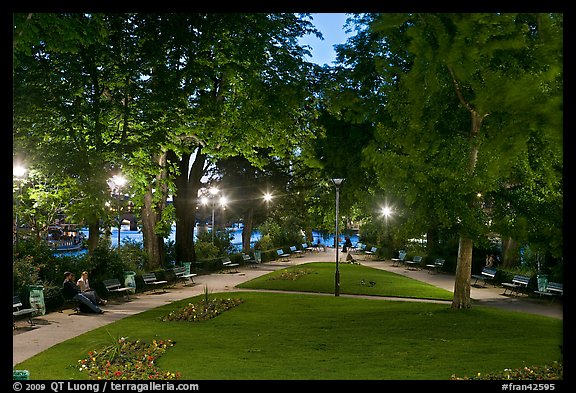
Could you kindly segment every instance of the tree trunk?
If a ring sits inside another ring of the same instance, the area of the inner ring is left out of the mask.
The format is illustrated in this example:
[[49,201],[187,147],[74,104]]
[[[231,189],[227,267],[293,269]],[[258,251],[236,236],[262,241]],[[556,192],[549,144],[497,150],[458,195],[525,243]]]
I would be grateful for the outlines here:
[[503,253],[502,258],[502,267],[511,267],[518,261],[519,255],[518,250],[518,246],[517,242],[513,239],[509,237],[508,239],[503,240],[503,245],[502,249]]
[[471,308],[470,295],[472,256],[473,244],[472,240],[464,237],[460,235],[459,246],[454,288],[454,295],[451,309],[467,309]]
[[98,219],[94,219],[96,220],[91,220],[88,224],[89,231],[88,240],[88,251],[89,255],[92,255],[94,250],[95,250],[98,245],[99,239],[99,234],[100,236],[99,230],[100,228]]
[[144,196],[144,202],[141,215],[143,236],[144,244],[144,248],[148,256],[148,261],[146,266],[146,270],[152,270],[162,267],[164,260],[164,239],[155,233],[155,228],[159,218],[158,214],[153,205],[152,185],[149,185]]
[[[455,281],[454,296],[452,304],[452,309],[467,309],[471,307],[470,298],[470,293],[472,258],[473,243],[472,239],[465,237],[461,234],[460,237]],[[479,113],[465,98],[455,74],[450,66],[447,67],[452,77],[452,82],[457,96],[462,106],[469,111],[471,120],[471,126],[469,138],[470,147],[468,167],[467,170],[470,177],[474,176],[481,141],[478,138],[484,118],[489,115],[486,113]],[[470,209],[475,209],[474,202],[469,202]]]
[[[166,167],[167,155],[164,151],[156,160],[162,169],[156,177],[155,182],[150,182],[145,190],[143,205],[141,213],[144,248],[148,256],[146,270],[152,270],[160,268],[164,265],[165,260],[164,245],[164,237],[157,234],[155,228],[159,221],[162,220],[163,211],[166,204],[168,189],[165,180],[167,176]],[[160,193],[160,200],[154,200],[154,193]],[[153,192],[153,185],[156,187]]]
[[173,197],[176,219],[176,261],[179,263],[185,261],[196,261],[194,245],[194,229],[196,222],[196,208],[198,204],[198,193],[201,184],[200,181],[205,171],[206,155],[202,153],[200,146],[197,150],[190,169],[190,162],[192,154],[185,154],[179,159],[173,151],[169,152],[169,160],[178,164],[179,172],[175,179],[177,191]]

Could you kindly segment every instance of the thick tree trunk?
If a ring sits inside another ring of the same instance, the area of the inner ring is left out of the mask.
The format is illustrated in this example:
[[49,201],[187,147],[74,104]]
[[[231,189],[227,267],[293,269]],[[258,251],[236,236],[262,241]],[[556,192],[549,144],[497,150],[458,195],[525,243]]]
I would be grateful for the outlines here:
[[191,169],[190,164],[191,154],[185,154],[179,159],[174,152],[169,152],[169,160],[178,164],[179,172],[175,179],[176,186],[177,190],[173,198],[176,218],[176,261],[179,263],[185,261],[196,261],[194,245],[194,229],[196,222],[196,208],[198,204],[198,193],[201,184],[200,181],[205,171],[206,156],[201,152],[201,148],[197,148],[194,158]]
[[473,240],[461,236],[459,242],[459,246],[455,280],[454,289],[454,295],[451,309],[469,309],[471,306],[470,298],[471,272],[472,260]]
[[511,238],[503,240],[503,245],[502,249],[503,253],[502,258],[502,267],[511,267],[517,262],[519,258],[518,245],[516,241]]
[[99,231],[100,228],[98,219],[97,219],[90,221],[88,224],[89,231],[88,240],[88,251],[89,255],[92,255],[94,250],[95,250],[98,245],[100,232]]
[[144,244],[144,248],[148,256],[148,260],[146,270],[153,270],[161,267],[164,263],[164,241],[163,237],[159,236],[155,233],[155,228],[159,218],[158,214],[153,205],[152,185],[149,185],[144,196],[144,202],[141,215]]
[[[165,180],[167,175],[166,170],[167,154],[164,153],[157,157],[157,161],[162,170],[156,177],[155,182],[150,182],[145,190],[143,205],[141,213],[144,248],[148,257],[146,268],[148,270],[152,270],[160,268],[164,265],[165,260],[164,243],[164,237],[157,234],[155,230],[157,224],[162,218],[164,208],[166,204],[168,189]],[[160,199],[154,197],[154,193],[160,193]],[[156,187],[153,192],[153,185]]]

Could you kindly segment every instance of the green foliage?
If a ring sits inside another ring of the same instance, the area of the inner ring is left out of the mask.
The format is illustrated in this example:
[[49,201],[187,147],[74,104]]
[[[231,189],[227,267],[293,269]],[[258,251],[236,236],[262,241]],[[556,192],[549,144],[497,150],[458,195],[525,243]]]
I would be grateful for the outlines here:
[[294,223],[294,217],[285,217],[285,219],[280,222],[273,222],[268,225],[268,234],[274,247],[287,247],[300,244],[304,241],[302,231],[299,226]]
[[12,273],[13,277],[13,290],[17,293],[25,286],[39,283],[40,279],[40,271],[43,266],[43,263],[35,263],[33,256],[29,255],[20,258],[14,259],[13,264],[13,269]]
[[256,249],[264,251],[270,250],[274,248],[274,243],[271,236],[268,234],[261,236],[261,238],[255,243],[254,247],[255,251]]
[[112,249],[106,242],[100,242],[98,247],[94,251],[91,256],[87,256],[90,266],[88,270],[93,281],[101,281],[105,279],[116,278],[124,282],[124,271],[137,271],[141,269],[141,265],[137,264],[141,261],[139,250],[139,246],[134,245],[134,243],[127,243],[127,253],[124,260],[123,250]]
[[210,242],[203,241],[199,239],[195,244],[195,250],[197,259],[201,260],[208,259],[216,258],[219,254],[219,249],[214,245]]
[[212,234],[207,232],[198,234],[197,239],[194,246],[195,251],[197,260],[202,260],[215,258],[222,255],[226,254],[231,245],[230,238],[226,239],[219,233],[215,233],[214,244],[212,242]]

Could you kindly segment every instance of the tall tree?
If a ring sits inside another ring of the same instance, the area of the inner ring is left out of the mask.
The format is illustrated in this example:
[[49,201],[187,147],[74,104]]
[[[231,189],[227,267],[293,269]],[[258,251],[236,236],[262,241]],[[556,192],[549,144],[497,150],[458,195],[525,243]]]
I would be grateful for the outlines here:
[[106,20],[98,15],[78,14],[15,14],[14,19],[14,122],[14,149],[17,154],[25,155],[28,162],[57,184],[65,184],[75,196],[73,203],[66,201],[68,215],[88,224],[90,230],[89,251],[96,247],[99,236],[99,220],[106,216],[105,202],[110,196],[106,181],[119,157],[115,155],[115,146],[121,145],[122,136],[116,133],[117,125],[113,108],[106,94],[106,83],[111,83],[117,76],[109,65],[115,55],[105,45],[108,30]]
[[[470,280],[473,244],[483,241],[491,229],[491,216],[481,198],[509,186],[511,179],[509,175],[526,151],[530,140],[535,133],[556,146],[561,146],[562,93],[562,18],[558,14],[381,14],[363,16],[357,20],[370,27],[359,33],[369,40],[364,42],[356,41],[341,50],[342,56],[349,59],[354,71],[358,73],[365,67],[377,76],[378,86],[360,77],[361,86],[371,86],[372,92],[363,102],[374,100],[382,104],[371,110],[377,128],[375,141],[365,151],[367,159],[377,172],[380,183],[403,198],[417,228],[425,229],[432,223],[458,231],[460,237],[452,308],[470,308]],[[369,47],[373,54],[369,64],[360,57],[353,57],[354,50]],[[553,182],[554,193],[559,183]]]

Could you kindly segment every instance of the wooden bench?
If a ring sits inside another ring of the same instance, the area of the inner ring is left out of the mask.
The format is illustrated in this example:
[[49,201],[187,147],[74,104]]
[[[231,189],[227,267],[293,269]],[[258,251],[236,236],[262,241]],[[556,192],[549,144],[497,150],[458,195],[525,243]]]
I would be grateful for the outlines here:
[[518,295],[521,293],[527,293],[528,285],[531,277],[520,275],[515,275],[511,282],[502,283],[504,290],[503,295],[507,295],[507,291],[510,291],[510,295],[514,294]]
[[154,272],[149,272],[151,273],[143,273],[142,276],[144,282],[146,286],[148,286],[152,287],[154,292],[156,292],[156,288],[160,288],[165,292],[166,292],[165,287],[168,282],[169,281],[163,280],[157,280],[157,278]]
[[238,271],[237,269],[239,265],[238,263],[232,263],[232,262],[229,257],[225,257],[223,258],[222,259],[222,263],[224,270],[224,272],[233,273],[232,268],[234,268],[234,272],[237,273]]
[[408,270],[420,270],[421,268],[422,256],[415,256],[411,259],[413,260],[408,260],[404,262],[407,267]]
[[544,291],[540,291],[538,290],[533,292],[541,296],[546,296],[551,297],[552,301],[556,298],[562,298],[563,294],[563,284],[554,282],[548,282],[545,290]]
[[428,269],[428,273],[431,274],[433,272],[434,272],[438,273],[442,268],[444,266],[445,260],[441,258],[437,258],[434,262],[433,264],[427,264],[424,266]]
[[17,317],[25,316],[27,319],[30,326],[35,326],[32,317],[36,315],[37,310],[34,308],[23,308],[22,309],[23,305],[18,295],[13,296],[13,328],[16,329],[16,324],[15,324]]
[[192,278],[198,275],[194,273],[187,273],[187,270],[185,266],[181,266],[183,267],[176,267],[172,269],[177,281],[182,280],[184,286],[191,285],[195,285],[194,279]]
[[281,249],[278,249],[277,252],[277,254],[281,261],[289,261],[290,254],[284,253],[285,252]]
[[130,300],[129,293],[135,288],[127,287],[122,287],[122,285],[118,279],[114,278],[115,279],[109,279],[103,280],[103,284],[108,293],[113,294],[111,293],[121,294],[126,297],[127,300]]
[[[496,269],[484,267],[480,275],[473,275],[470,277],[475,279],[474,285],[473,283],[472,286],[479,287],[483,288],[489,282],[496,286],[495,279],[496,273],[497,273]],[[480,286],[477,286],[478,281],[482,281],[484,283]]]

